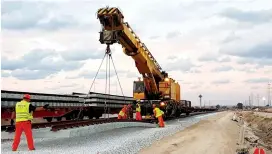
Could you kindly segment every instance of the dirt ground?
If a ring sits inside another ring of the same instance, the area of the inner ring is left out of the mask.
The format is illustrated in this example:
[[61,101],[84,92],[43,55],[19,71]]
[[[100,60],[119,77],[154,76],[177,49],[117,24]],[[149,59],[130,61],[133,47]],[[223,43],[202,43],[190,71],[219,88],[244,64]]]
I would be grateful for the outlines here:
[[202,120],[198,123],[190,127],[189,127],[182,131],[173,135],[173,136],[166,137],[159,141],[154,142],[151,146],[144,149],[140,151],[140,154],[148,154],[152,153],[161,154],[182,154],[180,153],[189,154],[234,154],[236,153],[238,138],[239,140],[239,127],[237,123],[231,120],[233,113],[231,112],[222,112],[217,115],[210,117],[206,120]]
[[270,150],[271,152],[272,148],[272,113],[251,112],[243,112],[243,118],[247,123],[249,128],[253,134],[250,140],[252,143],[255,140],[259,139],[259,141],[257,142],[261,143],[262,146]]

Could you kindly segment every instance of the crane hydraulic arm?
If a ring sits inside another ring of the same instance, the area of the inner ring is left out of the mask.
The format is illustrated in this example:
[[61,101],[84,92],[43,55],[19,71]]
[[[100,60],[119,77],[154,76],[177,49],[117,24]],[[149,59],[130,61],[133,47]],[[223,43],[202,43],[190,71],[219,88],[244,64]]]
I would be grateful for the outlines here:
[[143,81],[134,81],[134,98],[139,99],[147,99],[156,96],[161,97],[164,89],[163,85],[165,85],[164,81],[167,80],[175,81],[168,78],[168,74],[163,71],[156,60],[148,49],[145,45],[134,32],[127,22],[123,21],[124,17],[118,8],[114,7],[105,7],[99,9],[97,13],[97,17],[101,23],[102,29],[100,33],[100,39],[99,41],[103,44],[111,45],[115,43],[119,43],[122,45],[123,51],[126,55],[130,56],[134,59],[136,67],[143,78]]

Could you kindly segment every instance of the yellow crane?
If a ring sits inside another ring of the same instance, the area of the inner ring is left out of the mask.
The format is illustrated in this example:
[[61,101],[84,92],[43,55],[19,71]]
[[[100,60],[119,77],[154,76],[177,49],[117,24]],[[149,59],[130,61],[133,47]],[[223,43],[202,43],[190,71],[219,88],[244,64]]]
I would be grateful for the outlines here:
[[169,74],[162,70],[162,69],[154,57],[146,46],[134,32],[128,23],[124,21],[124,16],[118,8],[114,7],[105,7],[98,9],[97,14],[97,18],[99,19],[102,29],[100,32],[100,37],[99,41],[103,44],[107,44],[109,48],[109,46],[113,44],[118,43],[122,45],[123,51],[126,55],[131,57],[135,61],[135,65],[142,76],[142,80],[134,81],[133,88],[133,95],[134,99],[139,100],[164,100],[165,104],[170,103],[174,104],[179,103],[180,99],[180,85],[171,78],[167,76]]

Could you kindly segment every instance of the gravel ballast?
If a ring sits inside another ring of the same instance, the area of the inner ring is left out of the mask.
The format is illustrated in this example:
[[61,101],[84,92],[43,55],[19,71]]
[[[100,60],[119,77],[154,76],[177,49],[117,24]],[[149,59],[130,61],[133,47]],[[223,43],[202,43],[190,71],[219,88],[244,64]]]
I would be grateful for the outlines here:
[[[152,144],[153,142],[162,138],[173,134],[179,131],[200,121],[201,120],[217,113],[211,113],[213,114],[200,115],[191,117],[183,118],[178,120],[166,121],[166,128],[152,128],[142,127],[120,128],[111,130],[107,130],[104,128],[103,132],[88,134],[85,129],[77,128],[77,133],[82,135],[73,135],[77,137],[63,138],[35,138],[35,144],[36,150],[30,153],[44,154],[51,153],[65,154],[72,153],[85,153],[92,154],[90,153],[98,154],[132,154],[136,153],[141,149]],[[2,146],[2,153],[15,153],[11,151],[12,141],[8,141],[1,144]],[[29,153],[27,146],[26,140],[22,139],[20,145],[18,149],[18,153]],[[80,132],[80,129],[83,133]],[[95,129],[99,130],[98,128]]]

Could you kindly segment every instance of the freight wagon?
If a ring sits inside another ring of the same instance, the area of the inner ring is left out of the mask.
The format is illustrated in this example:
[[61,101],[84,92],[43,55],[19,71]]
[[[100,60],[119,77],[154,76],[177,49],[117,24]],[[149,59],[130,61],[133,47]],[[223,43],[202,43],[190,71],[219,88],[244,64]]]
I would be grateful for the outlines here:
[[86,116],[91,119],[94,118],[99,119],[105,111],[105,101],[107,105],[107,113],[114,114],[118,113],[122,107],[126,104],[132,104],[134,98],[130,97],[127,97],[115,95],[109,95],[100,93],[90,92],[87,98],[87,94],[79,93],[74,93],[65,95],[63,94],[51,94],[43,93],[23,92],[15,91],[1,90],[1,120],[10,120],[13,111],[17,102],[22,100],[23,95],[27,93],[31,95],[31,104],[32,104],[38,107],[43,106],[46,104],[49,104],[49,110],[37,111],[33,113],[34,118],[41,118],[45,119],[50,123],[54,117],[57,121],[61,121],[63,117],[67,120],[72,120],[77,118],[79,112],[82,108],[81,116],[78,118],[82,119]]

